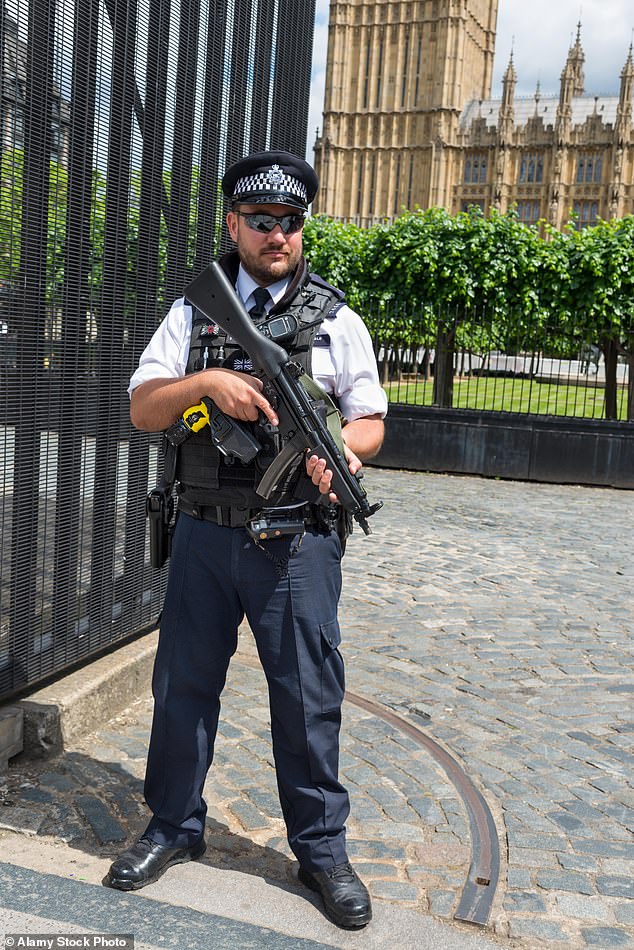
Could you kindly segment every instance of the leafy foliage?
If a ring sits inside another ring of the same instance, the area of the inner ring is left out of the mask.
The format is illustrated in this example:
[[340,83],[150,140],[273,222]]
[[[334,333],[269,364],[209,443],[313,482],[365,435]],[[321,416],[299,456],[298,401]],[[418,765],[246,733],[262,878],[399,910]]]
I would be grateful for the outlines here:
[[[364,315],[387,376],[407,363],[424,363],[430,351],[435,349],[434,402],[451,406],[455,351],[481,353],[485,337],[505,354],[546,352],[563,359],[577,358],[581,348],[591,343],[602,349],[606,370],[606,417],[616,418],[616,371],[618,358],[630,363],[629,418],[634,419],[634,216],[612,221],[599,221],[596,226],[579,231],[574,220],[560,233],[543,222],[532,228],[521,223],[514,209],[504,214],[493,211],[487,217],[476,207],[453,216],[441,208],[407,211],[395,219],[366,229],[320,216],[309,217],[304,228],[304,250],[313,270],[345,291],[349,303]],[[4,149],[0,162],[0,289],[6,298],[20,270],[23,153],[18,149]],[[68,176],[63,166],[51,161],[46,293],[52,312],[59,312],[63,287]],[[92,185],[90,274],[91,309],[98,314],[102,285],[107,182],[101,172],[94,169]],[[131,176],[128,217],[128,277],[123,311],[127,320],[133,319],[140,228],[140,171]],[[193,169],[186,266],[192,267],[195,251],[198,169]],[[168,230],[163,219],[158,250],[159,287],[163,287],[170,250]],[[164,171],[164,191],[169,199],[171,180]]]
[[[350,303],[362,311],[375,341],[375,349],[385,355],[388,343],[395,352],[429,347],[432,339],[436,348],[436,371],[434,403],[450,406],[455,347],[478,352],[485,325],[487,334],[504,353],[545,350],[562,359],[576,358],[584,345],[595,344],[603,351],[606,368],[606,417],[616,419],[616,364],[618,355],[630,362],[630,380],[634,378],[634,215],[578,231],[573,220],[562,233],[544,223],[532,228],[520,222],[514,209],[504,214],[494,211],[487,217],[476,207],[453,216],[441,208],[405,212],[391,223],[380,223],[365,231],[356,226],[317,218],[306,223],[306,252],[316,271],[348,291]],[[630,418],[634,418],[634,382],[630,389]]]

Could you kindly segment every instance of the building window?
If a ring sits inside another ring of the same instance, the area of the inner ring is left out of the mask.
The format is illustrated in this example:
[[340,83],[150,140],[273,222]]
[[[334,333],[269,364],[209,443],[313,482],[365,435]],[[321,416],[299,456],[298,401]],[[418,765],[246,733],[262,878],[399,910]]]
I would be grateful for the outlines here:
[[520,221],[528,225],[533,225],[537,223],[540,217],[540,202],[536,200],[521,200],[517,202],[517,213]]
[[361,215],[363,195],[363,167],[364,157],[362,153],[359,157],[358,182],[357,193],[357,215]]
[[23,109],[19,106],[15,108],[14,117],[15,125],[13,147],[18,148],[23,148],[25,143],[25,114]]
[[421,66],[422,44],[422,34],[420,34],[418,40],[417,63],[416,68],[416,72],[414,96],[414,107],[418,104],[419,87]]
[[371,215],[375,213],[374,208],[375,189],[376,181],[376,162],[377,156],[373,152],[371,160],[371,175],[370,180],[369,203],[368,201],[369,208],[369,212]]
[[576,201],[573,206],[573,211],[577,217],[576,222],[576,226],[577,230],[581,230],[589,226],[595,225],[598,217],[598,201]]
[[539,154],[528,154],[521,157],[519,183],[541,183],[543,180],[543,156]]
[[379,108],[380,104],[383,61],[384,53],[384,33],[382,32],[380,36],[379,50],[377,71],[375,103],[376,108]]
[[371,47],[369,44],[366,50],[366,55],[365,74],[363,92],[363,107],[365,110],[368,106],[368,98],[370,75]]
[[403,70],[401,94],[401,107],[405,106],[408,72],[409,50],[410,37],[408,32],[405,39],[405,45],[403,66]]
[[602,156],[598,154],[584,154],[579,157],[577,167],[577,174],[576,179],[577,183],[601,183],[603,161]]
[[61,136],[61,131],[59,122],[53,120],[51,124],[51,154],[54,159],[59,159],[61,148],[62,139]]
[[464,175],[464,183],[471,184],[485,183],[487,180],[487,156],[475,154],[467,157],[465,162]]
[[398,214],[401,209],[401,206],[399,201],[401,174],[401,155],[399,154],[397,158],[396,165],[394,197],[394,215]]

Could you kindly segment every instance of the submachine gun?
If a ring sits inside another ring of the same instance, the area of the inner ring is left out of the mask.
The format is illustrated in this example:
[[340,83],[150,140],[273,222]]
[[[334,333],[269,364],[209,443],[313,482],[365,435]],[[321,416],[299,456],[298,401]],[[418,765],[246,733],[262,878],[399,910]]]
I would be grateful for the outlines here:
[[327,466],[333,473],[331,485],[344,509],[352,515],[367,535],[372,532],[366,520],[383,506],[381,501],[371,505],[361,481],[361,472],[353,475],[344,456],[302,382],[303,368],[290,360],[286,351],[270,337],[258,330],[219,264],[215,261],[199,275],[185,290],[185,296],[202,314],[220,325],[250,356],[255,370],[264,383],[264,393],[277,411],[282,449],[267,469],[256,490],[265,499],[269,499],[288,473],[307,452],[326,460]]

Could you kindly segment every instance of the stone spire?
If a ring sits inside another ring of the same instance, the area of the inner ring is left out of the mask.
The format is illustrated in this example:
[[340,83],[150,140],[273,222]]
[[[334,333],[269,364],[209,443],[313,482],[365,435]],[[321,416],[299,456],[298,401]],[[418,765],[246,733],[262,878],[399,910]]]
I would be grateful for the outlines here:
[[570,66],[569,75],[573,83],[572,96],[580,96],[584,94],[585,84],[585,77],[583,68],[585,61],[585,56],[581,44],[581,22],[579,21],[577,25],[577,32],[575,44],[570,48],[566,67]]
[[513,107],[515,88],[517,81],[517,74],[514,66],[513,57],[513,51],[511,51],[509,62],[503,78],[503,93],[502,102],[503,106]]
[[514,67],[513,58],[513,52],[511,51],[509,63],[503,78],[503,92],[498,121],[498,129],[501,141],[506,141],[510,138],[514,127],[514,106],[515,88],[517,81],[517,75]]
[[620,93],[615,130],[618,141],[622,141],[628,138],[632,122],[632,110],[633,106],[632,102],[634,91],[634,69],[633,52],[632,43],[630,46],[628,56],[620,75],[621,76]]
[[614,146],[611,178],[610,182],[609,213],[611,217],[616,217],[623,213],[624,183],[623,167],[626,142],[630,141],[632,129],[632,114],[633,108],[632,99],[634,88],[634,66],[632,45],[630,44],[627,60],[621,72],[621,80],[619,102],[617,109],[617,116],[614,131]]
[[564,141],[569,138],[572,120],[572,97],[583,95],[585,82],[583,67],[585,57],[581,45],[581,22],[577,28],[577,35],[575,44],[571,48],[561,77],[559,106],[557,112],[556,124],[559,141]]

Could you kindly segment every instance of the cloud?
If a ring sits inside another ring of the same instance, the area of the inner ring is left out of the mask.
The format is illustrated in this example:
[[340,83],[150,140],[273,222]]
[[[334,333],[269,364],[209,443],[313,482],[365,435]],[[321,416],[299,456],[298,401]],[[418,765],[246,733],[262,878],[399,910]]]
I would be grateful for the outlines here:
[[[586,93],[618,95],[621,70],[626,60],[634,26],[634,11],[631,0],[532,0],[528,3],[519,3],[515,0],[499,0],[492,96],[501,96],[501,80],[513,47],[515,68],[518,76],[517,96],[532,96],[539,79],[543,94],[559,92],[560,75],[564,67],[568,51],[576,36],[577,23],[581,18],[581,39],[585,57]],[[329,0],[317,0],[315,33],[307,145],[307,159],[312,160],[316,126],[321,128],[324,97]]]
[[586,93],[618,95],[621,69],[626,59],[634,25],[634,11],[630,0],[582,0],[581,13],[579,0],[531,0],[530,4],[519,4],[510,0],[501,0],[499,7],[492,95],[501,95],[501,78],[507,66],[512,46],[514,51],[514,61],[518,78],[517,95],[532,95],[539,79],[543,94],[559,92],[560,77],[570,47],[576,37],[577,24],[581,19],[581,41],[585,56]]

